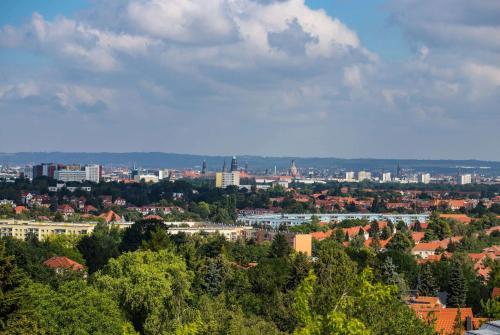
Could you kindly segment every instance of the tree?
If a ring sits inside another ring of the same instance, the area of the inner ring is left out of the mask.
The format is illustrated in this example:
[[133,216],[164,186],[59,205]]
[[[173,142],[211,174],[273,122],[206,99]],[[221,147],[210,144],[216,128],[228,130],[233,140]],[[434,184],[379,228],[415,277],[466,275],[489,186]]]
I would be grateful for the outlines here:
[[410,252],[414,246],[414,243],[412,239],[408,237],[409,236],[405,233],[400,231],[398,231],[392,238],[387,245],[387,249],[390,251],[394,251],[404,253],[410,253]]
[[467,295],[465,279],[461,265],[459,261],[454,261],[452,264],[449,283],[448,296],[447,305],[451,307],[465,307]]
[[430,217],[428,227],[425,234],[424,239],[427,241],[429,241],[437,239],[442,240],[446,238],[451,237],[452,233],[451,234],[451,229],[448,223],[445,219],[441,219],[437,214],[433,213]]
[[333,310],[335,305],[340,298],[350,292],[355,284],[355,280],[357,271],[357,265],[352,261],[339,244],[331,240],[324,240],[319,247],[317,259],[314,266],[317,277],[317,283],[313,297],[313,303],[318,313],[324,315]]
[[20,319],[19,312],[22,306],[23,298],[24,298],[23,291],[18,289],[23,285],[23,283],[26,279],[16,266],[14,257],[5,255],[5,244],[0,239],[0,333],[6,330],[8,323],[12,323],[15,318]]
[[8,327],[7,334],[59,334],[63,335],[78,334],[86,335],[97,334],[111,334],[122,335],[124,329],[130,329],[128,322],[124,319],[116,301],[111,298],[107,293],[98,291],[81,280],[64,283],[59,289],[54,290],[43,284],[31,284],[23,289],[27,297],[22,307],[23,313],[29,315],[33,323],[26,325],[12,324]]
[[120,250],[125,251],[132,251],[136,250],[142,246],[142,240],[149,241],[153,232],[157,230],[157,228],[167,229],[166,225],[162,221],[154,219],[150,219],[144,220],[137,221],[131,226],[125,230],[120,248]]
[[496,320],[500,319],[500,300],[497,296],[496,298],[492,298],[485,301],[481,301],[481,306],[485,317],[490,318],[488,319]]
[[284,234],[277,234],[274,238],[271,244],[271,247],[269,251],[269,257],[279,258],[283,258],[288,257],[291,251],[291,247],[287,239]]
[[105,266],[110,258],[114,258],[120,255],[119,247],[121,242],[121,234],[118,228],[114,226],[110,227],[105,223],[99,223],[94,229],[93,234],[84,236],[78,243],[77,247],[85,260],[89,273],[91,274]]
[[191,315],[185,301],[189,296],[189,289],[193,274],[186,269],[185,262],[171,251],[161,249],[159,252],[141,251],[126,253],[115,259],[110,259],[107,266],[95,273],[94,281],[97,287],[103,292],[109,292],[118,301],[126,316],[133,324],[135,329],[146,335],[159,334],[174,330],[183,325],[189,324]]
[[417,287],[419,295],[426,296],[437,296],[438,291],[438,287],[429,265],[426,264],[421,267],[421,271],[419,277],[418,287]]

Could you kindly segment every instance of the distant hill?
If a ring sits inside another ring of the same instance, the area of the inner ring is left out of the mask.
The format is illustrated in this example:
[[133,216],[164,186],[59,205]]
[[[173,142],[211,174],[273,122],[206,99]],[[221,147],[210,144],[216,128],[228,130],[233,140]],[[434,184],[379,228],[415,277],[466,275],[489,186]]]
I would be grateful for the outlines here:
[[[275,165],[279,171],[290,167],[291,160],[295,160],[298,168],[335,169],[357,170],[368,169],[374,171],[395,171],[398,162],[402,169],[411,169],[415,171],[425,171],[433,173],[440,173],[475,172],[488,175],[500,175],[500,162],[473,160],[440,160],[378,159],[363,158],[357,159],[298,157],[274,157],[252,156],[238,156],[239,167],[243,167],[247,163],[251,171],[273,170]],[[42,152],[21,152],[19,153],[0,153],[0,165],[21,165],[47,162],[88,164],[89,163],[96,163],[108,166],[125,166],[130,167],[135,166],[145,168],[175,168],[179,169],[194,168],[200,168],[204,159],[207,163],[208,169],[213,171],[221,168],[224,160],[229,165],[231,156],[213,156],[152,152],[108,153],[104,152],[98,153]]]

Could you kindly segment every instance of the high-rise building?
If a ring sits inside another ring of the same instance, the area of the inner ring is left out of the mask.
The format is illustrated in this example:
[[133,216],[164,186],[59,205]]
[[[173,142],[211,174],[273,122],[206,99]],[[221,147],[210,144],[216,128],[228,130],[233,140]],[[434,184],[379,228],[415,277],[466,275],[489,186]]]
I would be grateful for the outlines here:
[[357,180],[360,181],[367,180],[371,179],[371,173],[366,171],[359,171],[357,175]]
[[289,170],[291,176],[294,177],[298,176],[298,170],[295,163],[295,160],[292,160],[290,168],[290,172]]
[[231,170],[230,170],[231,172],[238,171],[238,167],[237,160],[235,156],[233,156],[231,162]]
[[397,178],[401,178],[401,170],[399,162],[397,163],[396,176]]
[[431,179],[431,175],[428,173],[423,173],[419,175],[419,178],[418,182],[425,184],[429,184]]
[[85,179],[92,182],[99,183],[101,179],[102,175],[102,167],[99,165],[88,165],[86,166],[85,167],[85,175],[86,175]]
[[349,171],[345,173],[345,180],[348,181],[354,181],[355,175],[356,174],[352,171]]
[[382,182],[391,182],[391,174],[390,172],[386,172],[382,174]]
[[460,185],[470,184],[472,182],[472,178],[471,174],[462,174],[457,176],[457,183]]
[[231,172],[217,172],[215,178],[215,186],[218,188],[226,188],[229,186],[239,186],[240,184],[240,172],[238,171],[233,171]]
[[33,166],[29,166],[29,165],[25,167],[23,171],[24,178],[31,179],[29,180],[33,179]]

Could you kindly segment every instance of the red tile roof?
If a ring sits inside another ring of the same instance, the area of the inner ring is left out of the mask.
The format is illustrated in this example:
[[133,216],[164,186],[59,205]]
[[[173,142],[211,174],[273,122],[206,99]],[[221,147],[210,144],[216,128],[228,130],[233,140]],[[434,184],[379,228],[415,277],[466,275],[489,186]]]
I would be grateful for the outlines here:
[[473,219],[464,214],[440,214],[440,218],[448,219],[466,224],[469,224],[472,220]]
[[[432,313],[436,319],[434,327],[437,332],[444,335],[452,334],[456,317],[459,309],[457,308],[443,308],[427,309],[423,309],[418,305],[410,305],[415,311],[418,316],[427,321],[432,318]],[[473,320],[473,314],[471,308],[461,308],[460,311],[462,323],[465,325],[465,321],[468,316]]]
[[55,256],[42,263],[46,266],[53,269],[63,268],[73,270],[83,270],[83,265],[80,264],[66,257],[62,256]]

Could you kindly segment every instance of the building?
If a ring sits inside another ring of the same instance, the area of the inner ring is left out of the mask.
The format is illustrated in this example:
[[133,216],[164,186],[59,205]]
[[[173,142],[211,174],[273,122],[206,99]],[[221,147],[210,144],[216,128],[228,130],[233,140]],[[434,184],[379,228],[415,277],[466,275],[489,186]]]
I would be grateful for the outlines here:
[[353,171],[349,171],[345,173],[345,180],[348,181],[354,181],[355,179],[355,173]]
[[159,177],[155,175],[151,174],[138,174],[134,176],[134,181],[139,182],[143,181],[147,183],[155,183],[159,182]]
[[462,185],[471,184],[472,180],[472,178],[471,174],[462,174],[457,176],[457,184]]
[[277,214],[239,215],[238,217],[238,221],[245,225],[252,226],[268,226],[273,228],[277,228],[283,225],[286,226],[294,226],[309,223],[311,220],[312,214],[318,216],[321,222],[340,222],[347,219],[365,219],[369,222],[375,221],[390,221],[394,223],[401,221],[408,225],[418,220],[420,222],[427,222],[429,215],[427,214],[397,214],[375,213],[340,213],[306,214],[290,214],[281,213]]
[[86,165],[85,168],[86,180],[92,182],[99,183],[101,179],[102,175],[102,167],[99,165]]
[[477,330],[471,330],[466,332],[465,335],[494,335],[498,334],[500,335],[500,320],[495,320],[497,321],[490,321],[485,323]]
[[[73,222],[69,223],[61,222],[48,222],[21,220],[5,219],[7,220],[0,219],[0,238],[9,236],[15,238],[24,240],[29,236],[36,236],[40,241],[52,235],[75,235],[90,234],[94,229],[97,223],[93,223]],[[132,223],[114,223],[112,224],[120,228],[128,228]]]
[[231,170],[229,171],[233,172],[238,171],[238,167],[237,160],[235,156],[233,156],[231,162]]
[[357,179],[358,181],[369,180],[371,179],[371,173],[366,171],[359,171],[357,175]]
[[290,168],[290,172],[289,170],[291,176],[294,177],[298,176],[298,170],[295,163],[295,160],[292,160]]
[[226,188],[229,186],[239,186],[240,184],[240,173],[237,171],[233,171],[231,172],[217,172],[215,178],[215,186],[218,188]]
[[62,256],[55,256],[43,262],[44,266],[45,266],[54,270],[58,273],[60,273],[65,270],[78,271],[83,271],[84,269],[83,265],[80,264],[66,257]]
[[201,174],[204,175],[207,173],[207,165],[205,159],[202,164],[202,167]]
[[430,183],[431,177],[429,173],[423,173],[419,175],[418,183],[428,184]]
[[58,180],[64,182],[81,182],[85,180],[87,176],[86,171],[82,170],[70,169],[61,169],[63,170],[59,170],[55,171],[54,177]]
[[382,182],[391,182],[391,174],[390,172],[386,172],[382,174]]

